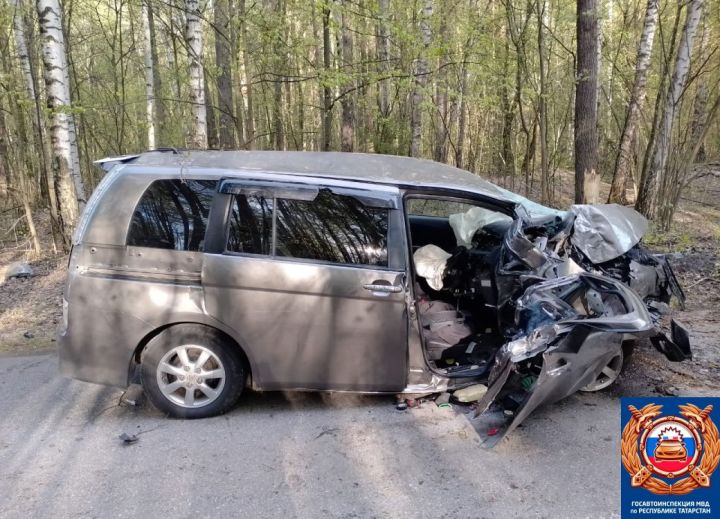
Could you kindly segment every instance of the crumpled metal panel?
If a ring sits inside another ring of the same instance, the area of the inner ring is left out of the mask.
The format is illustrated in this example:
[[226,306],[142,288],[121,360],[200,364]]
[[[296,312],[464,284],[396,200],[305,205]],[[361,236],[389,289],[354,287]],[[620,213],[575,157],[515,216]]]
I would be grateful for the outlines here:
[[573,205],[570,210],[575,214],[574,229],[570,242],[581,251],[591,262],[598,264],[614,259],[628,251],[639,242],[648,229],[648,222],[642,215],[633,209],[615,204],[601,204],[597,205]]

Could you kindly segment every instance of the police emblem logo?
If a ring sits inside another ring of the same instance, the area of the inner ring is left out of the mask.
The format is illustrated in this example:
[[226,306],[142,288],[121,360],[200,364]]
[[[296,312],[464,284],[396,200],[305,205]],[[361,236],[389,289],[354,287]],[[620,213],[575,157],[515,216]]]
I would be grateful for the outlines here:
[[644,488],[655,494],[687,494],[698,488],[706,488],[710,486],[710,477],[720,463],[720,441],[718,429],[710,416],[713,406],[709,405],[702,409],[692,404],[678,405],[682,417],[674,416],[662,416],[662,406],[651,403],[639,409],[631,405],[627,407],[631,415],[623,431],[621,443],[621,457],[623,466],[631,476],[631,486]]

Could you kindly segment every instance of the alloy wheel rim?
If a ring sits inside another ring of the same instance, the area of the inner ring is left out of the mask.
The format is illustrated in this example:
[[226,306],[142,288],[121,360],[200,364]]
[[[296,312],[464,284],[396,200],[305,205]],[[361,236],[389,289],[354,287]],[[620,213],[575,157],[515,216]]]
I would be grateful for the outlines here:
[[184,408],[197,408],[209,405],[219,397],[223,389],[226,378],[225,369],[219,357],[206,347],[198,345],[182,345],[173,348],[163,356],[158,365],[156,372],[157,383],[162,395],[174,404]]
[[582,388],[583,391],[598,391],[607,388],[615,382],[619,376],[623,365],[623,354],[620,352],[609,360],[605,367],[601,371],[593,382]]

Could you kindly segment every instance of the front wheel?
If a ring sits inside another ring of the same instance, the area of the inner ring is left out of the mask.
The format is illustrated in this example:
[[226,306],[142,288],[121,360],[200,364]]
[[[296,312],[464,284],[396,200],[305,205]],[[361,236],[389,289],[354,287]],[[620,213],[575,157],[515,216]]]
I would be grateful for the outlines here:
[[157,408],[173,417],[184,418],[204,418],[224,413],[237,401],[243,389],[245,378],[243,362],[234,345],[228,344],[219,333],[203,326],[179,325],[167,329],[151,340],[143,353],[141,363],[141,380],[149,399]]
[[609,360],[605,367],[598,374],[593,382],[580,389],[580,391],[587,392],[595,392],[606,388],[613,384],[618,378],[623,368],[624,360],[624,355],[622,347],[617,354]]

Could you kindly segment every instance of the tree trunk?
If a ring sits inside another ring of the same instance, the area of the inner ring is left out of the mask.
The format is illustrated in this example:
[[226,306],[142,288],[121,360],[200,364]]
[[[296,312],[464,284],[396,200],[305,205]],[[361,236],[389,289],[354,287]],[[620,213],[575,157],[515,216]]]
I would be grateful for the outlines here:
[[54,187],[55,182],[51,159],[50,140],[46,138],[47,130],[40,97],[37,93],[37,80],[32,56],[27,45],[24,0],[14,0],[14,8],[13,25],[18,58],[25,81],[25,85],[28,99],[32,105],[32,118],[37,147],[39,148],[44,180],[47,191],[47,199],[50,212],[52,233],[54,243],[58,232],[58,223],[57,202]]
[[[379,15],[378,40],[377,45],[378,59],[380,63],[380,70],[381,78],[386,75],[390,67],[390,54],[389,19],[389,0],[379,0]],[[388,117],[390,112],[389,89],[389,79],[381,79],[379,83],[379,105],[380,115],[384,118]]]
[[242,43],[242,54],[245,76],[245,92],[246,104],[245,117],[246,115],[245,130],[246,134],[245,139],[245,147],[251,150],[255,149],[256,143],[253,97],[253,88],[251,76],[251,60],[249,48],[249,41],[247,31],[245,0],[239,0],[238,8],[240,20],[240,28]]
[[387,76],[390,70],[390,33],[389,29],[390,19],[390,0],[378,0],[378,9],[377,38],[376,45],[377,49],[378,71],[380,78],[378,85],[378,107],[379,111],[377,129],[377,134],[374,139],[376,153],[392,153],[395,149],[395,143],[396,137],[391,130],[390,119],[391,106],[390,101],[390,80]]
[[706,9],[702,9],[703,26],[700,44],[697,50],[697,59],[692,62],[701,64],[694,73],[698,74],[695,79],[698,83],[695,96],[692,105],[692,117],[687,126],[690,128],[677,132],[682,135],[680,141],[673,146],[663,175],[659,184],[657,199],[662,202],[657,204],[655,215],[661,229],[666,230],[670,227],[675,210],[683,190],[689,183],[692,177],[690,173],[702,147],[706,134],[706,125],[711,123],[720,100],[720,96],[706,118],[708,92],[706,86],[707,74],[700,74],[705,64],[706,54],[709,36],[707,22]]
[[462,169],[464,166],[464,152],[466,128],[466,101],[467,79],[468,75],[467,66],[465,62],[467,56],[463,56],[463,62],[461,67],[460,78],[458,117],[458,129],[457,140],[455,150],[455,166]]
[[419,23],[422,40],[422,48],[416,61],[415,66],[415,83],[411,99],[411,140],[409,154],[412,157],[421,157],[422,135],[422,105],[428,79],[429,69],[426,53],[432,41],[432,32],[430,21],[433,11],[433,0],[425,0],[425,2]]
[[672,136],[679,100],[684,90],[689,70],[691,53],[694,37],[702,12],[703,0],[689,0],[686,21],[678,47],[674,70],[664,108],[651,164],[640,188],[636,205],[636,209],[648,218],[652,218],[655,213],[658,187],[664,174],[672,142]]
[[235,132],[235,122],[233,94],[232,88],[233,82],[233,72],[231,56],[231,30],[229,12],[229,0],[215,0],[214,6],[215,50],[215,62],[218,73],[217,83],[218,97],[219,123],[218,127],[219,133],[219,148],[224,149],[232,149],[236,147]]
[[[285,124],[283,118],[283,87],[286,81],[285,70],[287,63],[287,56],[283,42],[282,35],[279,33],[274,37],[273,48],[275,71],[276,76],[273,85],[272,126],[273,145],[275,150],[282,150],[286,149]],[[286,3],[282,0],[273,0],[273,9],[276,14],[279,25],[284,27],[285,21]]]
[[[504,181],[508,176],[514,186],[515,166],[515,161],[512,144],[513,136],[513,124],[515,116],[515,105],[514,98],[511,102],[508,86],[509,82],[509,65],[510,57],[509,38],[506,38],[504,47],[503,72],[500,94],[500,99],[503,116],[502,145],[500,157],[500,168]],[[504,187],[508,187],[506,183]]]
[[219,149],[218,130],[216,119],[216,112],[213,97],[210,88],[210,82],[207,69],[203,69],[203,79],[205,100],[206,112],[207,142],[207,147],[210,149]]
[[159,79],[159,74],[155,71],[157,55],[154,46],[154,36],[152,6],[148,0],[145,0],[142,5],[144,57],[146,103],[147,141],[148,149],[155,149],[157,146],[156,134],[158,129],[155,85],[156,75]]
[[[671,64],[670,61],[675,52],[680,21],[684,6],[680,1],[676,5],[674,20],[669,44],[666,49],[664,43],[661,47],[662,55],[662,67],[660,75],[660,80],[656,95],[653,112],[653,118],[650,127],[650,132],[647,139],[647,144],[643,156],[642,167],[637,179],[633,178],[635,188],[636,204],[640,196],[640,190],[645,181],[651,164],[654,152],[657,132],[661,115],[663,102],[667,93],[667,81]],[[662,18],[659,18],[659,28],[662,34]]]
[[[341,151],[350,152],[354,151],[354,142],[355,138],[354,133],[354,81],[347,82],[342,95],[341,102],[342,109],[341,134]],[[341,16],[341,42],[342,72],[352,77],[354,65],[353,60],[353,38],[351,30],[349,26],[349,12],[350,6],[348,0],[343,0],[343,10]]]
[[638,51],[634,82],[629,103],[625,122],[616,159],[608,203],[618,203],[623,204],[627,203],[625,188],[628,175],[633,165],[632,152],[635,142],[638,125],[646,94],[647,74],[649,68],[658,17],[658,0],[648,0],[642,34]]
[[[11,186],[12,182],[11,163],[10,139],[5,122],[5,114],[0,110],[0,179],[5,179],[8,187],[8,191],[13,193],[15,198],[22,206],[25,214],[25,218],[34,252],[39,256],[41,248],[34,222],[30,201],[29,190],[22,171],[17,171],[14,181],[18,184],[14,187]],[[15,117],[24,117],[23,113],[17,113]],[[23,139],[20,136],[18,140]]]
[[597,93],[598,57],[597,53],[598,37],[598,23],[597,0],[577,0],[577,56],[576,79],[575,120],[575,203],[581,204],[586,203],[586,184],[590,187],[597,179],[598,147],[597,138]]
[[547,89],[545,37],[543,28],[547,5],[544,0],[537,2],[538,33],[537,37],[538,43],[539,70],[540,78],[540,89],[538,101],[538,118],[540,138],[541,164],[541,201],[546,204],[550,204],[551,200],[548,147],[547,98]]
[[[434,160],[443,163],[447,162],[449,111],[447,65],[446,49],[442,46],[438,51],[439,55],[437,60],[438,70],[435,85],[436,90],[435,95],[436,118],[435,123],[435,139]],[[440,17],[439,33],[436,38],[441,42],[445,42],[447,37],[447,26],[445,13],[440,10],[438,14]]]
[[[691,139],[690,146],[694,149],[697,145],[697,151],[694,155],[690,164],[686,163],[682,165],[689,167],[692,162],[704,162],[706,158],[704,144],[705,126],[708,98],[708,93],[707,77],[704,75],[698,79],[697,90],[693,105],[693,113],[691,129]],[[703,25],[701,35],[701,42],[699,50],[698,62],[702,63],[707,56],[707,51],[710,38],[710,29],[708,22],[708,15],[703,16]]]
[[[332,94],[328,78],[324,78],[322,88],[322,136],[321,151],[329,151],[330,147],[330,136],[332,120]],[[330,26],[330,12],[329,4],[325,4],[322,12],[323,34],[323,65],[326,72],[330,71],[331,65],[331,49]]]
[[84,188],[77,163],[73,159],[71,148],[71,139],[70,126],[73,116],[69,109],[71,105],[66,73],[67,63],[61,17],[62,13],[58,0],[36,0],[42,38],[43,58],[47,96],[47,104],[52,116],[51,141],[56,195],[59,207],[60,224],[66,249],[70,246],[73,229],[78,220],[80,200],[84,200]]
[[186,19],[185,32],[185,37],[188,55],[190,75],[191,128],[190,133],[189,146],[194,149],[206,149],[208,145],[206,100],[205,99],[205,85],[202,61],[203,44],[202,39],[202,29],[199,6],[199,0],[185,0]]

